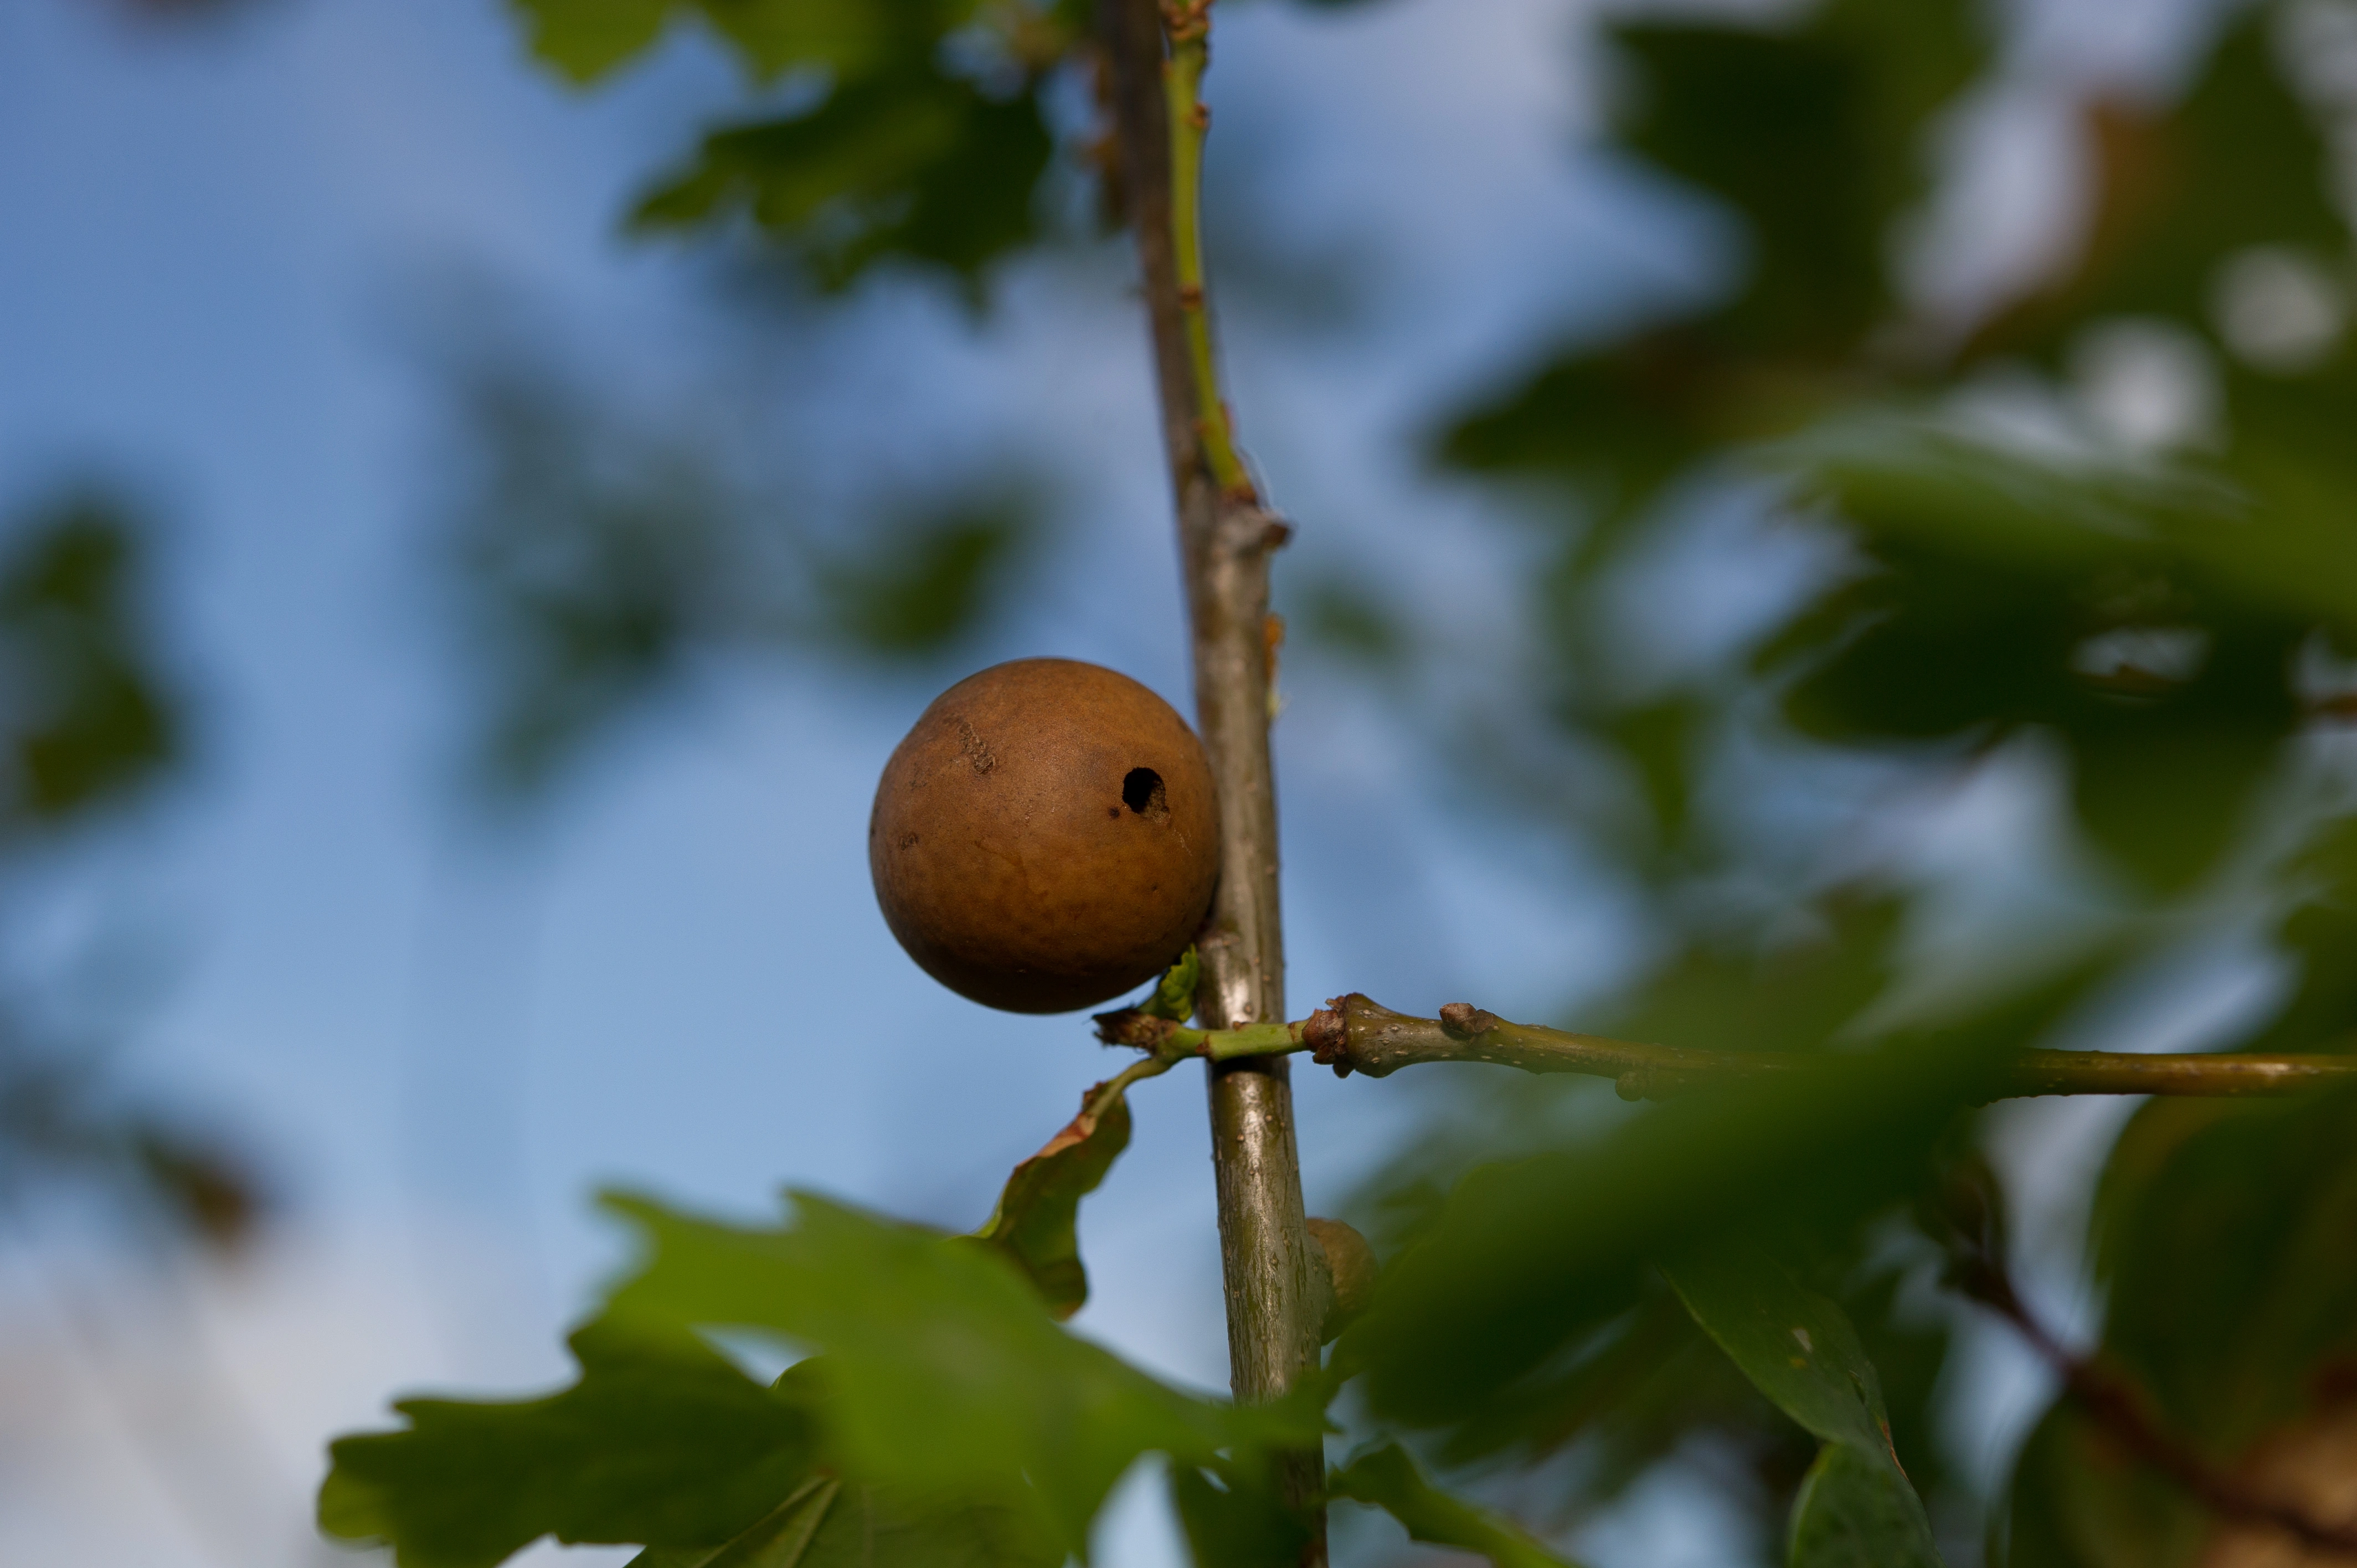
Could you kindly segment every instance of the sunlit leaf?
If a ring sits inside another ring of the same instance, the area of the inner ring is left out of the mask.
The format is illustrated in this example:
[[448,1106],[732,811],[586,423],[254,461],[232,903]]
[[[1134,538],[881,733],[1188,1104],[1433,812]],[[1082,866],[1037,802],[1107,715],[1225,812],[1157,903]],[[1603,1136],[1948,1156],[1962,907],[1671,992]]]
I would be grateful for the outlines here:
[[1282,1443],[1316,1443],[1320,1427],[1317,1412],[1277,1407],[1244,1411],[1178,1393],[1057,1327],[1030,1282],[995,1249],[878,1219],[808,1195],[797,1196],[795,1223],[780,1229],[744,1229],[674,1215],[639,1199],[608,1200],[647,1231],[653,1251],[644,1270],[615,1294],[610,1309],[619,1319],[755,1329],[823,1353],[812,1374],[829,1395],[830,1437],[854,1472],[901,1495],[1001,1500],[1034,1496],[1045,1520],[1071,1551],[1083,1550],[1090,1522],[1111,1487],[1142,1454],[1159,1451],[1179,1463],[1208,1463]]
[[1041,1542],[1010,1510],[979,1504],[949,1504],[929,1509],[907,1507],[869,1486],[815,1476],[769,1514],[727,1542],[707,1549],[651,1549],[631,1561],[630,1568],[1056,1568],[1062,1555]]
[[689,1334],[599,1320],[572,1337],[581,1379],[571,1388],[546,1398],[504,1404],[412,1398],[394,1406],[410,1423],[403,1431],[343,1437],[330,1445],[333,1466],[317,1501],[321,1529],[344,1540],[392,1543],[402,1568],[490,1568],[544,1534],[564,1541],[694,1546],[726,1540],[760,1517],[805,1477],[817,1459],[818,1428],[804,1391],[791,1385],[765,1390]]

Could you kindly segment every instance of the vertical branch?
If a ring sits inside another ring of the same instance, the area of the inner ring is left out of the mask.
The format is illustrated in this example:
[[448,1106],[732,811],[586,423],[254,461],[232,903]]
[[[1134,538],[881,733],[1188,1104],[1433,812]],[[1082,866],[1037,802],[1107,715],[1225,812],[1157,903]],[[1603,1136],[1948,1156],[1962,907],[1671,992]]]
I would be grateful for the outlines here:
[[[1261,509],[1233,448],[1216,375],[1200,251],[1197,173],[1206,117],[1195,95],[1207,48],[1209,0],[1189,0],[1170,9],[1169,53],[1157,0],[1099,0],[1123,185],[1138,251],[1152,336],[1189,617],[1199,724],[1220,792],[1222,875],[1205,936],[1198,1013],[1209,1027],[1226,1028],[1286,1017],[1275,796],[1269,753],[1268,555],[1287,536],[1285,526]],[[1317,1364],[1321,1305],[1311,1274],[1286,1062],[1275,1056],[1209,1064],[1209,1086],[1233,1392],[1245,1402],[1272,1401]],[[1286,1479],[1297,1501],[1315,1509],[1323,1487],[1322,1455],[1297,1455]],[[1304,1562],[1324,1562],[1323,1516]]]

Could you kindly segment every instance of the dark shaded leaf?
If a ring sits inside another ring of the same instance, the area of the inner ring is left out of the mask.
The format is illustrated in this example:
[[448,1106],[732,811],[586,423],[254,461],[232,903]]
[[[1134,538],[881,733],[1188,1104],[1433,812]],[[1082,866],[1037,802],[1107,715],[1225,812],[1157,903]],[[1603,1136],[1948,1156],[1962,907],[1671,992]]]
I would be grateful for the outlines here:
[[0,727],[6,775],[0,779],[0,828],[57,824],[126,795],[162,774],[180,755],[180,725],[137,606],[144,546],[128,512],[96,498],[76,498],[16,521],[0,548],[0,693],[6,694]]
[[1299,1511],[1286,1506],[1267,1466],[1216,1465],[1174,1465],[1168,1474],[1171,1500],[1197,1568],[1227,1568],[1230,1564],[1299,1563],[1312,1537],[1310,1526]]
[[2206,328],[2219,263],[2234,252],[2262,245],[2311,246],[2334,255],[2345,248],[2349,234],[2331,197],[2330,162],[2323,132],[2276,68],[2273,38],[2285,7],[2244,5],[2187,97],[2162,115],[2109,103],[2093,113],[2091,125],[2101,177],[2100,201],[2086,250],[2069,277],[1984,328],[1974,353],[2058,353],[2081,324],[2105,317],[2159,317]]
[[1774,1260],[1755,1246],[1740,1242],[1682,1257],[1664,1270],[1695,1319],[1761,1392],[1795,1422],[1826,1443],[1796,1499],[1791,1530],[1792,1567],[1938,1568],[1940,1560],[1923,1508],[1896,1455],[1878,1375],[1848,1318],[1835,1303],[1797,1285]]
[[2160,889],[2181,886],[2213,865],[2306,716],[2295,682],[2295,654],[2321,615],[2347,626],[2357,602],[2331,575],[2344,561],[2357,567],[2357,536],[2333,537],[2273,513],[2246,514],[2222,485],[2126,472],[2073,472],[1886,422],[1825,432],[1790,448],[1854,526],[1873,566],[1789,628],[1761,657],[1766,668],[1792,674],[1785,713],[1803,732],[1839,744],[1994,743],[2029,725],[2058,735],[2070,748],[2079,817],[2095,841]]
[[1889,307],[1883,246],[1889,223],[1929,188],[1923,134],[1931,117],[1979,72],[1987,52],[1974,5],[1956,0],[1895,9],[1873,0],[1831,0],[1786,30],[1771,32],[1710,24],[1630,22],[1612,28],[1614,42],[1636,63],[1638,79],[1621,130],[1628,145],[1660,167],[1730,202],[1744,216],[1751,239],[1751,275],[1721,329],[1736,353],[1823,354],[1847,349]]
[[2152,1394],[2169,1427],[2214,1457],[2232,1459],[2264,1433],[2306,1412],[2331,1377],[2357,1375],[2357,1096],[2344,1091],[2284,1102],[2154,1101],[2141,1110],[2122,1136],[2100,1192],[2101,1259],[2111,1284],[2104,1350]]
[[1847,1444],[1827,1443],[1805,1479],[1794,1507],[1788,1542],[1788,1568],[1940,1568],[1941,1560],[1932,1542],[1921,1501],[1904,1479]]
[[823,564],[818,570],[820,596],[826,611],[828,637],[872,655],[900,659],[936,653],[971,631],[996,599],[994,592],[1029,532],[1022,516],[1012,510],[937,517],[880,532],[874,548],[861,557]]
[[1891,1038],[1819,1083],[1760,1081],[1734,1092],[1695,1092],[1570,1149],[1473,1171],[1450,1197],[1429,1232],[1389,1264],[1373,1308],[1341,1340],[1353,1364],[1368,1367],[1370,1401],[1380,1413],[1423,1425],[1473,1421],[1637,1299],[1646,1258],[1682,1253],[1772,1223],[1838,1230],[1921,1182],[1930,1154],[1958,1106],[1986,1096],[1985,1075],[2000,1054],[2029,1043],[2085,980],[2075,973],[1969,1020]]
[[2208,1512],[2107,1438],[2068,1401],[2057,1401],[2039,1422],[2016,1460],[2003,1539],[2005,1568],[2186,1568],[2198,1560],[2212,1530]]
[[633,1559],[629,1568],[1056,1568],[1062,1555],[1040,1542],[1020,1516],[987,1505],[952,1504],[917,1509],[897,1503],[872,1487],[816,1477],[772,1512],[722,1546],[694,1550],[652,1549]]
[[1329,1494],[1383,1509],[1406,1529],[1412,1539],[1430,1544],[1455,1548],[1485,1557],[1498,1568],[1560,1568],[1568,1561],[1552,1552],[1516,1524],[1432,1486],[1405,1449],[1394,1442],[1354,1456],[1350,1463],[1329,1474]]
[[1835,0],[1778,32],[1715,22],[1621,21],[1609,35],[1634,69],[1620,133],[1632,152],[1731,204],[1746,221],[1749,268],[1734,299],[1620,343],[1570,353],[1501,398],[1458,418],[1442,447],[1446,460],[1467,468],[1538,470],[1593,487],[1595,510],[1608,522],[1623,522],[1673,477],[1727,444],[1790,432],[1879,378],[1844,362],[1892,310],[1884,252],[1889,225],[1928,188],[1923,136],[1933,116],[1975,76],[1987,55],[1971,5],[1953,0],[1897,11],[1870,0]]

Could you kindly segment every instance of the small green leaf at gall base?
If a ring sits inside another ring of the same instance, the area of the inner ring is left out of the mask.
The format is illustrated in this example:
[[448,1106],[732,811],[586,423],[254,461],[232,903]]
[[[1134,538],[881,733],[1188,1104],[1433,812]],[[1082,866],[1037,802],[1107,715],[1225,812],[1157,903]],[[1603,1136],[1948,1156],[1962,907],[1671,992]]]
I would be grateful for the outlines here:
[[1183,1024],[1194,1012],[1196,993],[1200,983],[1200,961],[1199,950],[1191,944],[1161,977],[1153,996],[1139,1005],[1138,1011],[1175,1023]]
[[1087,1300],[1088,1282],[1076,1238],[1079,1200],[1098,1187],[1130,1139],[1133,1121],[1124,1095],[1114,1094],[1103,1105],[1096,1103],[1106,1086],[1099,1083],[1085,1093],[1080,1113],[1037,1153],[1015,1167],[989,1219],[974,1236],[1004,1252],[1034,1283],[1057,1319],[1071,1317]]
[[1566,1561],[1510,1520],[1432,1486],[1405,1449],[1394,1443],[1360,1453],[1329,1477],[1329,1495],[1380,1508],[1395,1519],[1416,1541],[1475,1552],[1489,1559],[1498,1568],[1566,1568]]

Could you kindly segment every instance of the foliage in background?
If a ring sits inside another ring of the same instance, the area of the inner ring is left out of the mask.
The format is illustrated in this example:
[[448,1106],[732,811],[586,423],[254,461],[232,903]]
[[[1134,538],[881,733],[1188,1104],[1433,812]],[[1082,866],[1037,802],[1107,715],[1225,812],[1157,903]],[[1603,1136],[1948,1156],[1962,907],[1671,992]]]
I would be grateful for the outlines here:
[[962,475],[965,488],[877,505],[855,526],[834,526],[813,506],[734,477],[727,463],[706,444],[651,434],[554,374],[505,364],[471,370],[462,381],[468,488],[444,544],[468,648],[469,674],[485,694],[472,748],[483,779],[501,793],[528,797],[550,783],[609,729],[691,684],[698,668],[727,655],[782,648],[848,658],[888,668],[923,661],[962,648],[992,617],[1014,572],[1039,544],[1040,503],[1025,484],[1002,475]]
[[[152,546],[148,527],[124,504],[92,491],[27,509],[0,529],[0,886],[61,841],[95,832],[155,791],[184,759],[186,703],[155,644],[149,599]],[[216,1242],[236,1240],[253,1219],[258,1199],[253,1177],[221,1141],[180,1117],[127,1103],[107,1079],[99,1042],[73,1037],[45,1018],[41,987],[14,983],[0,1004],[0,1201],[20,1202],[60,1178],[96,1185],[164,1212]]]

